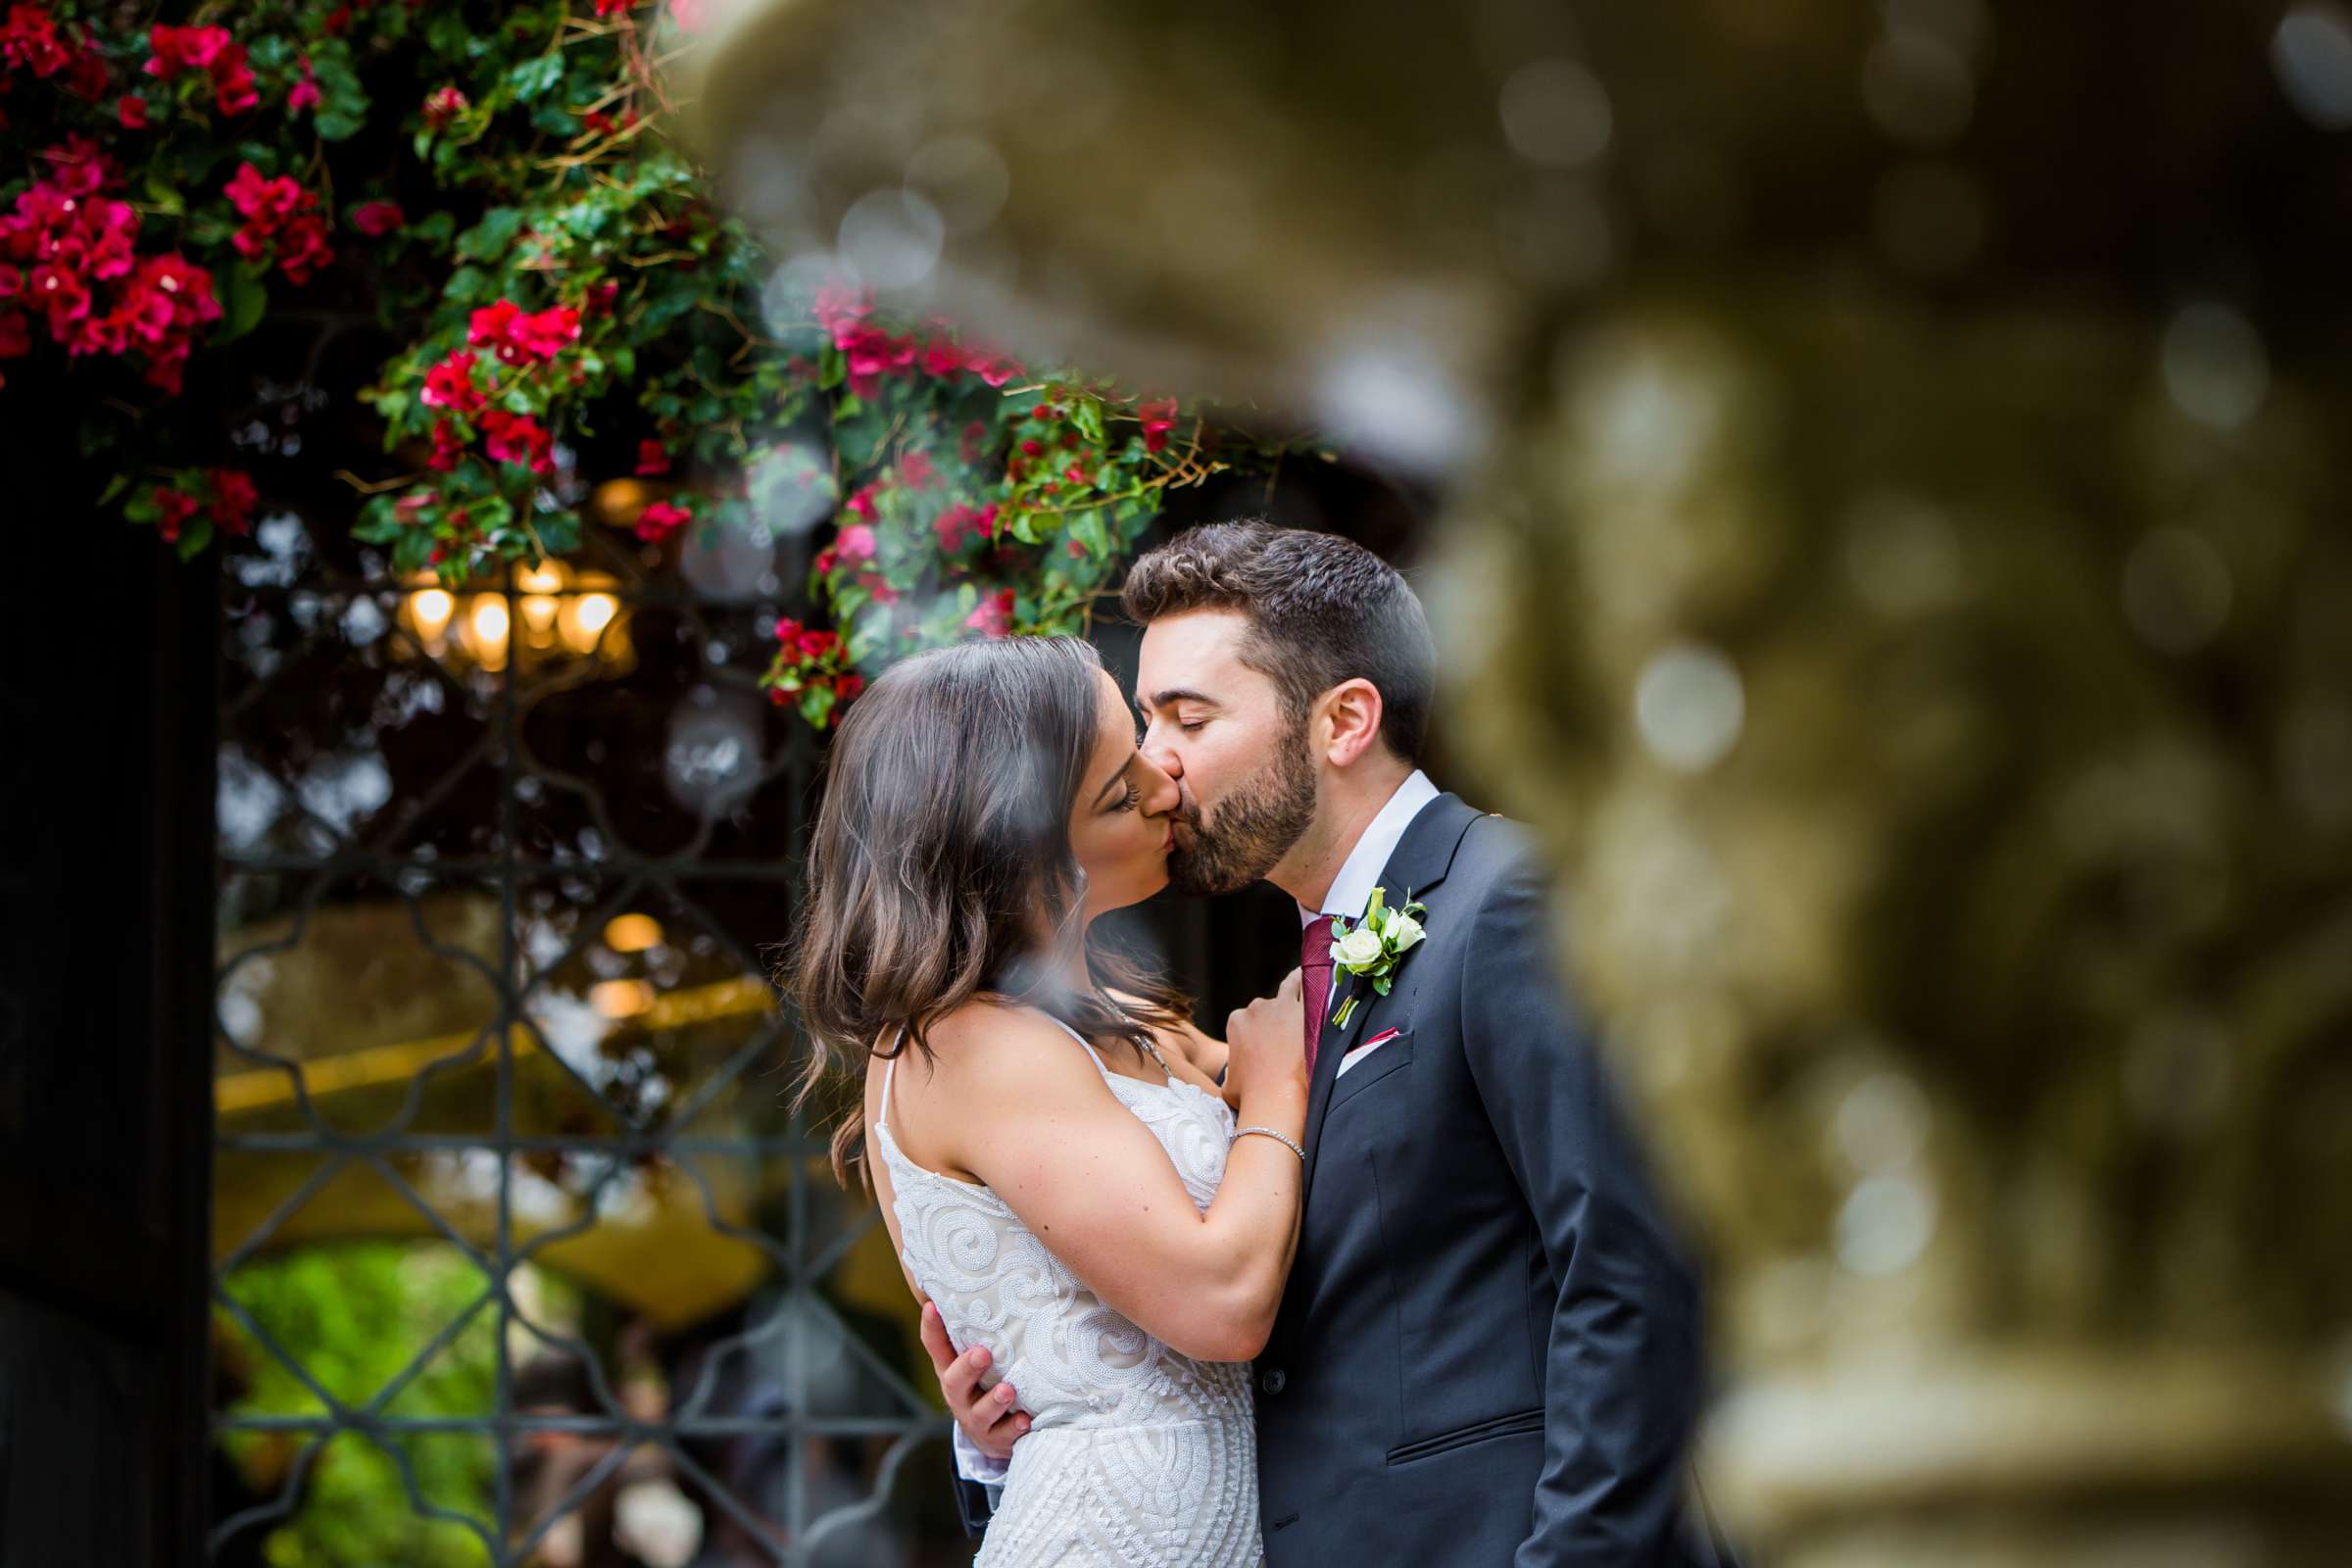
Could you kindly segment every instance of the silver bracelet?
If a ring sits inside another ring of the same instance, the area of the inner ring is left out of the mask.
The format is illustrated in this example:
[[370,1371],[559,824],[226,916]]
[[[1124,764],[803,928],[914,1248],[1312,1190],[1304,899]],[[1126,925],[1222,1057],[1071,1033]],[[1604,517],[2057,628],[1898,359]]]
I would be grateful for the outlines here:
[[1250,1126],[1238,1129],[1234,1136],[1236,1142],[1241,1136],[1258,1135],[1274,1139],[1297,1154],[1303,1164],[1306,1158],[1304,1150],[1297,1141],[1274,1129],[1262,1126]]

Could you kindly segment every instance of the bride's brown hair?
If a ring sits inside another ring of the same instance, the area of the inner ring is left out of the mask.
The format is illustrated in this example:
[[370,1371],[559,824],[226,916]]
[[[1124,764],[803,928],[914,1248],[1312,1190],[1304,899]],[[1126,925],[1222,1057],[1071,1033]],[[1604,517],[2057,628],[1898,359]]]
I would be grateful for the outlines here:
[[[911,1050],[934,1062],[929,1029],[974,999],[1039,1007],[1100,1046],[1149,1046],[1152,1028],[1177,1026],[1190,1016],[1189,1001],[1162,979],[1089,942],[1080,920],[1085,879],[1070,844],[1071,812],[1100,733],[1099,654],[1079,639],[1020,637],[959,645],[915,656],[884,672],[848,710],[831,749],[786,978],[810,1045],[793,1103],[799,1110],[825,1085]],[[851,1102],[831,1142],[833,1169],[845,1185],[863,1149],[862,1098]],[[1064,984],[1068,956],[1083,948],[1091,983],[1083,992]]]

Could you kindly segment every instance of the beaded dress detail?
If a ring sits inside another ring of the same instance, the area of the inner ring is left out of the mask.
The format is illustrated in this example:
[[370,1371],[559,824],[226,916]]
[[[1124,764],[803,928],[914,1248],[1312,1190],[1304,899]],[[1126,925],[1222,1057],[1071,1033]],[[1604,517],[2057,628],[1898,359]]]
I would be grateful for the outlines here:
[[[991,1380],[1010,1378],[1034,1423],[1014,1448],[998,1508],[974,1568],[1231,1568],[1262,1562],[1257,1504],[1255,1434],[1247,1363],[1200,1362],[1178,1353],[1102,1302],[989,1189],[927,1171],[903,1153],[888,1126],[895,1059],[888,1064],[873,1141],[890,1172],[904,1263],[939,1310],[956,1347],[985,1346],[993,1355]],[[1223,1100],[1175,1078],[1155,1085],[1109,1072],[1091,1045],[1065,1028],[1088,1052],[1112,1093],[1159,1141],[1196,1204],[1204,1210],[1216,1195],[1236,1128]]]

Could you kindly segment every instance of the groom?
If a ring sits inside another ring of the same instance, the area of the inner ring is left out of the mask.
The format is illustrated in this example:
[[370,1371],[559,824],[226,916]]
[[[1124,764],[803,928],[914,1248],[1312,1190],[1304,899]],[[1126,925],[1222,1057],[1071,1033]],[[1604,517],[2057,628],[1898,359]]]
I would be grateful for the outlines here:
[[[1650,1190],[1581,1014],[1556,974],[1546,881],[1515,827],[1441,792],[1416,766],[1434,698],[1434,647],[1420,605],[1397,570],[1341,537],[1248,521],[1197,527],[1136,563],[1122,597],[1143,634],[1137,702],[1149,725],[1142,747],[1183,788],[1172,885],[1213,894],[1268,879],[1299,903],[1310,1077],[1303,1223],[1296,1261],[1271,1338],[1256,1362],[1261,1525],[1271,1568],[1379,1568],[1390,1564],[1618,1568],[1690,1561],[1680,1499],[1686,1448],[1700,1394],[1699,1317],[1694,1284]],[[1008,1453],[1026,1418],[976,1388],[986,1351],[956,1355],[927,1312],[925,1331],[959,1427],[965,1474]],[[1425,936],[1396,958],[1386,997],[1347,960],[1374,956],[1364,935],[1334,952],[1333,921],[1358,922],[1377,894],[1389,909],[1417,901]]]

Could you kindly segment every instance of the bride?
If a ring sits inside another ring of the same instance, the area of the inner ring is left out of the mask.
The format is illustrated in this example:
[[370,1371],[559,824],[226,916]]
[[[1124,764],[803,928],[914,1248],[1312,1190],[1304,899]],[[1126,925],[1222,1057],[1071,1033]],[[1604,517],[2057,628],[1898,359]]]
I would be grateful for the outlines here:
[[1176,784],[1139,752],[1127,707],[1091,647],[1077,640],[1015,638],[959,646],[910,658],[878,678],[841,724],[811,847],[792,982],[814,1051],[803,1098],[838,1063],[863,1072],[863,1098],[833,1143],[837,1175],[861,1152],[911,1290],[936,1307],[958,1349],[982,1345],[1031,1416],[976,1563],[1010,1568],[1133,1563],[1206,1568],[1261,1562],[1249,1366],[1269,1334],[1298,1237],[1306,1093],[1298,979],[1231,1017],[1223,1045],[1190,1027],[1185,998],[1089,943],[1091,921],[1161,889],[1181,798]]

